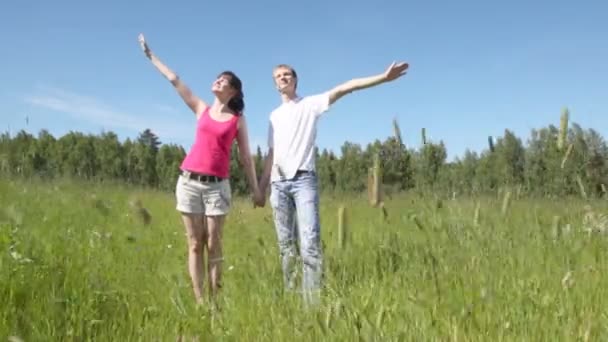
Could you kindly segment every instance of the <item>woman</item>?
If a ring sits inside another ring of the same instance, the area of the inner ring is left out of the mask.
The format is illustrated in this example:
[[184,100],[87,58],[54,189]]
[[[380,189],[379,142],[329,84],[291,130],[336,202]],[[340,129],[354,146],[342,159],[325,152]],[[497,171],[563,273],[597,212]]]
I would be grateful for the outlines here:
[[236,139],[238,144],[241,163],[245,169],[254,202],[259,202],[262,195],[258,188],[256,172],[251,158],[246,121],[242,114],[244,107],[242,84],[239,78],[233,73],[229,71],[222,72],[213,83],[211,89],[215,96],[214,101],[209,105],[192,93],[176,74],[160,61],[152,52],[146,42],[144,36],[140,34],[139,41],[145,54],[164,77],[170,81],[186,104],[195,114],[197,122],[195,141],[180,167],[182,171],[177,181],[176,190],[177,210],[181,213],[186,232],[189,250],[188,267],[197,304],[202,302],[202,271],[204,259],[204,249],[207,249],[210,298],[214,299],[220,287],[222,253],[221,240],[223,224],[231,206],[231,191],[229,177],[231,150],[232,143]]

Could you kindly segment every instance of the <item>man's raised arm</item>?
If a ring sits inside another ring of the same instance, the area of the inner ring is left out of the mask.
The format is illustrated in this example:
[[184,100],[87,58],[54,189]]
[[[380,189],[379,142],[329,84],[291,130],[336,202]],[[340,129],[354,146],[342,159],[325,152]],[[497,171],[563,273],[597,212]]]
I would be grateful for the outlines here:
[[368,88],[384,83],[392,81],[404,75],[409,66],[406,62],[398,63],[393,62],[387,69],[386,71],[380,74],[372,76],[353,79],[339,85],[329,91],[329,103],[330,105],[334,103],[345,95],[351,93],[351,92]]

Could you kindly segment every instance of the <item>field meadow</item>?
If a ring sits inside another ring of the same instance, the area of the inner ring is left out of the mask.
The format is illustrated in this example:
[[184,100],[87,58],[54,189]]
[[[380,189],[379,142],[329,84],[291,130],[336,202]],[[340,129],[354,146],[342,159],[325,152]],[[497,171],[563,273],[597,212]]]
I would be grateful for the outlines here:
[[[322,305],[307,309],[297,293],[284,293],[270,207],[254,209],[248,198],[236,199],[224,230],[223,286],[219,312],[194,304],[186,263],[186,240],[172,193],[112,184],[80,183],[75,181],[11,180],[0,180],[0,340],[35,341],[212,341],[309,341],[314,339],[333,341],[608,341],[608,250],[605,236],[583,232],[584,205],[591,205],[596,212],[606,211],[606,201],[571,198],[545,199],[519,198],[513,194],[507,204],[501,195],[473,198],[441,198],[404,193],[385,200],[385,211],[370,206],[365,195],[323,195],[321,210],[325,279]],[[339,237],[338,214],[340,206],[345,206],[344,241]],[[137,199],[150,215],[150,222],[143,222],[136,205]]]

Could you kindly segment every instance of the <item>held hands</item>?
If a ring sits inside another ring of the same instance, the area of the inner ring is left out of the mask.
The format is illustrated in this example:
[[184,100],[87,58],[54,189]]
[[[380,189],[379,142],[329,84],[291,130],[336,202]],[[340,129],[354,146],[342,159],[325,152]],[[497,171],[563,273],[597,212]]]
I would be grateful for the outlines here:
[[148,58],[151,58],[152,54],[151,50],[150,49],[145,40],[145,38],[143,34],[139,34],[138,39],[141,47],[143,51]]
[[384,77],[385,81],[392,81],[400,77],[405,74],[409,66],[409,64],[404,62],[398,64],[394,61],[387,69],[384,74]]
[[254,204],[254,208],[259,207],[264,207],[265,205],[265,196],[264,192],[260,189],[256,189],[255,193],[254,191],[253,197],[252,199]]

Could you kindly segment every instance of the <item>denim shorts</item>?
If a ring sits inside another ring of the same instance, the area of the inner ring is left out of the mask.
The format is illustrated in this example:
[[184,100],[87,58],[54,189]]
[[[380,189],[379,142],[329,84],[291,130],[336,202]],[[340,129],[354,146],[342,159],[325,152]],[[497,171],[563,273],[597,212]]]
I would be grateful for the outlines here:
[[184,213],[203,214],[208,216],[227,215],[230,210],[231,204],[231,189],[229,179],[224,179],[218,182],[203,182],[180,175],[177,182],[175,194],[177,203],[176,208],[179,211]]

